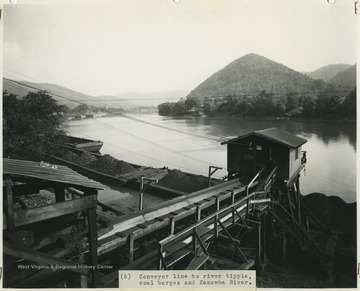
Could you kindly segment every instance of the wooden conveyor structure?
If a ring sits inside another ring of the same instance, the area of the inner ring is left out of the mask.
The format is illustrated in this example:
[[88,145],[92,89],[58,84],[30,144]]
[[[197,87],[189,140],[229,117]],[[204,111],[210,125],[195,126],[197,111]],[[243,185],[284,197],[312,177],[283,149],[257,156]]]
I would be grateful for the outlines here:
[[[124,185],[133,178],[141,178],[143,174],[158,171],[154,169],[143,169],[120,178],[104,174],[55,157],[51,160],[67,166],[4,159],[3,190],[4,194],[3,232],[5,239],[4,246],[6,287],[43,287],[42,281],[50,278],[63,284],[72,280],[80,287],[118,287],[118,270],[158,270],[179,269],[196,270],[202,268],[211,268],[214,263],[225,269],[264,269],[268,260],[267,249],[279,253],[284,264],[286,258],[288,241],[315,257],[328,275],[332,279],[338,233],[332,232],[321,224],[317,219],[302,203],[300,191],[300,172],[305,168],[306,154],[301,147],[307,140],[276,129],[269,129],[254,132],[225,142],[228,147],[228,180],[189,194],[154,185],[151,190],[174,198],[157,205],[125,214],[97,200],[97,191],[107,187],[90,179],[98,179],[105,182]],[[25,195],[50,189],[54,196],[54,203],[26,209],[14,210],[14,202]],[[28,266],[35,264],[65,266],[68,270],[18,270],[19,263]],[[310,219],[320,230],[325,242],[322,246],[312,238],[306,223]],[[115,213],[109,226],[101,217],[104,213],[99,210]],[[10,271],[17,273],[15,280]],[[92,268],[76,268],[80,265]]]
[[[211,242],[215,242],[221,237],[230,241],[237,253],[241,262],[240,268],[248,269],[254,266],[255,260],[246,257],[238,241],[233,238],[229,230],[234,227],[239,227],[249,229],[258,228],[259,238],[256,249],[258,253],[257,258],[259,265],[261,259],[265,259],[264,254],[263,230],[261,230],[261,219],[268,212],[270,205],[269,192],[275,180],[276,174],[276,168],[264,179],[262,168],[247,185],[243,185],[237,180],[228,181],[217,185],[162,204],[161,206],[151,209],[147,209],[121,218],[112,231],[99,238],[98,245],[98,254],[100,258],[107,253],[122,247],[128,252],[128,262],[119,268],[124,269],[176,269],[180,266],[185,269],[194,270],[198,269],[211,259],[208,249]],[[151,251],[141,255],[135,255],[136,243],[144,238],[153,236],[157,231],[162,233],[162,239],[157,241],[157,247]],[[117,270],[102,277],[101,282],[105,285],[117,278]],[[190,226],[178,228],[191,218]]]

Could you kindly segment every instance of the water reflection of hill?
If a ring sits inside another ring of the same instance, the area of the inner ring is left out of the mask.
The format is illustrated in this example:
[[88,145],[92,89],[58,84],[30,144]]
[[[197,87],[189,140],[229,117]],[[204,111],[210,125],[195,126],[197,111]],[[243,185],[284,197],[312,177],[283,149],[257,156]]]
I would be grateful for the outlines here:
[[189,127],[198,126],[201,124],[206,127],[207,133],[208,135],[216,137],[232,137],[241,135],[253,131],[272,127],[276,127],[294,134],[298,134],[306,136],[312,135],[316,135],[318,139],[327,145],[331,142],[343,141],[347,140],[354,150],[356,150],[356,124],[348,122],[297,121],[285,120],[250,120],[228,119],[190,119],[186,121]]

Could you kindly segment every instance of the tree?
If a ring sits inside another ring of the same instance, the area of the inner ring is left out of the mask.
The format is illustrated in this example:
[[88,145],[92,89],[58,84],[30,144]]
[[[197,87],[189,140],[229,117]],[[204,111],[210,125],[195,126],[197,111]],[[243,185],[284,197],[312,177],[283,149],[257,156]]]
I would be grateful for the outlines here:
[[81,104],[79,105],[74,108],[73,107],[73,112],[77,113],[84,114],[90,109],[89,106],[88,106],[85,104]]
[[167,102],[158,105],[158,112],[160,116],[172,116],[174,111],[174,108],[176,103],[174,102]]
[[346,117],[355,118],[356,116],[356,86],[353,91],[347,96],[346,96],[344,101],[342,105],[342,114]]
[[59,128],[62,122],[61,112],[65,109],[57,103],[46,91],[31,92],[21,99],[16,96],[5,91],[3,94],[3,157],[19,158],[40,161],[44,154],[54,154],[61,151],[61,144],[64,131]]

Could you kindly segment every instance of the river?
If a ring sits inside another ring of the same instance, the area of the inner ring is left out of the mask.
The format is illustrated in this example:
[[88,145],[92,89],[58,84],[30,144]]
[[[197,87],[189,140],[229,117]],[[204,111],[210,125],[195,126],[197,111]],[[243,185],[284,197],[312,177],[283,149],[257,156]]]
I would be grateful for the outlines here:
[[71,135],[104,141],[104,145],[101,152],[131,163],[156,167],[167,167],[197,174],[207,175],[209,164],[224,168],[213,175],[219,178],[226,175],[226,146],[219,144],[223,141],[251,131],[274,127],[305,138],[309,141],[302,148],[307,151],[307,162],[305,170],[301,175],[300,182],[301,193],[305,195],[314,192],[320,192],[330,196],[338,196],[348,203],[356,201],[356,127],[355,123],[337,122],[326,122],[279,120],[254,120],[195,118],[180,119],[151,115],[129,116],[131,117],[108,117],[70,121],[65,124],[65,130]]

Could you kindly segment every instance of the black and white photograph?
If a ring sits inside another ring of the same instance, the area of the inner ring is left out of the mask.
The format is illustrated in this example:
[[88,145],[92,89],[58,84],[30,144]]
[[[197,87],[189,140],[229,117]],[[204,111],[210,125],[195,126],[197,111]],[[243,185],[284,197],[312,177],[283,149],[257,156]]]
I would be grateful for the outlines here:
[[[189,290],[210,288],[231,289],[222,278],[231,271],[256,274],[253,288],[297,289],[302,288],[357,288],[359,276],[357,254],[357,73],[357,34],[360,26],[358,2],[351,0],[107,0],[100,1],[64,0],[4,0],[0,12],[2,35],[2,103],[3,199],[1,284],[4,289],[93,288],[122,289],[120,272],[145,270],[161,274],[173,274],[176,270]],[[162,275],[143,276],[142,285],[170,290],[180,283],[175,276],[161,282]],[[214,274],[195,282],[185,271],[195,274]]]

